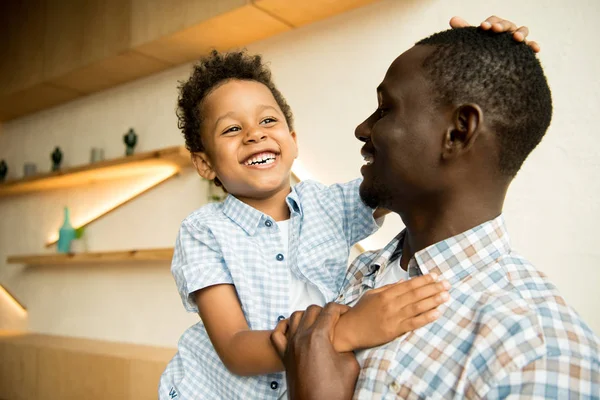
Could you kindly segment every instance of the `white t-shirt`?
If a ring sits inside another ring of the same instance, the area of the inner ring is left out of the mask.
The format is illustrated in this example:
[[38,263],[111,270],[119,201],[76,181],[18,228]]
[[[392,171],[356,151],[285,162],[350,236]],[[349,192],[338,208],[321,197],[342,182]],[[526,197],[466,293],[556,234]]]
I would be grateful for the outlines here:
[[[309,306],[313,304],[324,306],[326,302],[323,295],[314,284],[300,280],[289,269],[290,279],[290,308],[291,312],[298,310],[304,310]],[[279,228],[281,233],[284,247],[284,254],[289,254],[289,220],[277,222]]]

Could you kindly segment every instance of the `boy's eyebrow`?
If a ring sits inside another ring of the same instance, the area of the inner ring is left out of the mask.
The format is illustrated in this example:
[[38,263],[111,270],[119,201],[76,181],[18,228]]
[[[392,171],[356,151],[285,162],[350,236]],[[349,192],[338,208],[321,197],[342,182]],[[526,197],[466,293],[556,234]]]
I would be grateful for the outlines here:
[[279,110],[278,110],[274,107],[270,105],[262,104],[257,107],[257,109],[260,113],[261,112],[267,109],[271,109],[279,113]]
[[222,115],[217,118],[214,125],[215,127],[216,128],[220,122],[222,120],[226,118],[231,117],[235,114],[233,111],[230,111]]

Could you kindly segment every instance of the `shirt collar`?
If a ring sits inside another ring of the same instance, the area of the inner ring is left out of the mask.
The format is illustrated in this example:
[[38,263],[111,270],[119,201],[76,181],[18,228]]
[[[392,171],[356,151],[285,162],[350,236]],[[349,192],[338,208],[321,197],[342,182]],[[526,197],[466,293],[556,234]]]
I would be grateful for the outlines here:
[[[234,196],[230,194],[224,199],[222,211],[226,216],[242,228],[248,235],[253,236],[260,225],[265,224],[267,220],[271,223],[274,223],[273,219],[269,216],[241,201]],[[286,202],[290,210],[291,216],[302,215],[302,209],[299,197],[294,187],[293,186],[290,193],[286,198]]]
[[409,263],[409,273],[411,277],[434,272],[448,281],[452,284],[463,279],[482,266],[497,260],[501,255],[511,252],[510,241],[503,216],[499,216],[457,235],[434,244],[416,253],[414,257]]
[[[408,271],[410,278],[434,272],[444,279],[448,280],[451,284],[462,279],[470,274],[475,269],[498,258],[502,255],[510,252],[510,241],[503,216],[501,215],[496,218],[457,235],[439,242],[417,252],[409,262]],[[401,247],[404,239],[406,230],[404,230],[376,254],[365,273],[362,284],[373,289],[375,285],[375,279],[388,265],[395,248]]]

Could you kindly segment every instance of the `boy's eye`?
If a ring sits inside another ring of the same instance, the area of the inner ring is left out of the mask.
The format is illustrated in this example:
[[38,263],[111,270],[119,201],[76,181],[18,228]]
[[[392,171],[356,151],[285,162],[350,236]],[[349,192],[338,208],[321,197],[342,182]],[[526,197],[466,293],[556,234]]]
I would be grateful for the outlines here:
[[241,130],[241,128],[237,126],[233,126],[233,127],[228,128],[221,134],[226,134],[232,132],[237,132]]
[[261,124],[268,124],[273,123],[277,121],[276,119],[271,117],[268,117],[264,119],[261,122]]

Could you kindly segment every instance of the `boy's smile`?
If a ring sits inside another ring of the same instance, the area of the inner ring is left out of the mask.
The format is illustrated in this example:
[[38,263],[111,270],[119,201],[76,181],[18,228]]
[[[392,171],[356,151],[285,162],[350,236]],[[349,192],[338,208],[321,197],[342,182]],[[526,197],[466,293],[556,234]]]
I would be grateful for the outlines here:
[[296,137],[295,132],[290,132],[284,115],[269,89],[261,83],[254,81],[230,80],[215,88],[199,106],[203,121],[200,134],[205,145],[206,151],[194,155],[194,160],[200,174],[207,179],[219,178],[226,191],[241,199],[267,199],[280,192],[289,193],[291,167],[297,155]]

